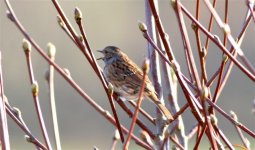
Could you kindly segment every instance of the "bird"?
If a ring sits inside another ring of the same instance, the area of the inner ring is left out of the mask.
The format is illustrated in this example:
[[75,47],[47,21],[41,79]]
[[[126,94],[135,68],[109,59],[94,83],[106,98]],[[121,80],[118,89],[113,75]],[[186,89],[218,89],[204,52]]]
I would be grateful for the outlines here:
[[[114,91],[118,96],[127,100],[137,100],[141,86],[143,78],[143,72],[141,68],[128,57],[125,53],[121,51],[121,49],[115,46],[108,46],[101,50],[96,50],[104,55],[103,56],[103,57],[98,58],[97,60],[103,60],[103,61],[105,65],[103,71],[103,73],[107,82],[111,83],[113,86]],[[172,115],[170,112],[159,99],[158,100],[157,94],[152,83],[149,79],[150,78],[146,78],[145,83],[144,93],[143,96],[150,100],[158,107],[161,112],[167,119],[167,120],[172,121],[173,119]]]

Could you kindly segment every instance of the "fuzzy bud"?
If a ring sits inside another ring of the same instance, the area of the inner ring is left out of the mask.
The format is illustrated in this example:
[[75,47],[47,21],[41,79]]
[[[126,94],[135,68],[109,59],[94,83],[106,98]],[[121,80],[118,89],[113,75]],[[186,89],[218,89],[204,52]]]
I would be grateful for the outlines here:
[[226,63],[228,59],[228,56],[225,54],[223,54],[223,56],[222,61]]
[[224,24],[223,28],[224,34],[229,35],[231,32],[230,28],[228,24]]
[[57,19],[58,23],[59,24],[61,28],[65,28],[65,24],[62,19],[61,16],[57,15]]
[[150,63],[149,59],[146,58],[145,60],[142,68],[144,73],[147,74],[149,73]]
[[7,10],[6,12],[7,18],[8,18],[13,22],[14,22],[14,18],[12,14],[11,15],[10,11]]
[[63,68],[63,70],[69,78],[70,76],[71,78],[71,73],[70,72],[67,68]]
[[99,147],[98,149],[95,145],[93,148],[93,150],[99,150]]
[[5,103],[9,104],[9,103],[8,99],[6,95],[4,95],[3,99]]
[[178,63],[174,60],[171,61],[171,66],[174,71],[175,72],[180,70],[180,67]]
[[118,130],[115,130],[113,137],[113,140],[119,140],[120,139],[120,135]]
[[200,96],[202,101],[203,100],[204,100],[208,97],[209,93],[208,87],[205,85],[203,85],[201,91]]
[[204,57],[207,55],[207,49],[204,47],[203,46],[201,53],[203,58]]
[[76,7],[74,11],[74,13],[75,19],[77,23],[81,21],[82,17],[82,13],[78,7]]
[[231,110],[230,113],[231,117],[236,121],[238,121],[238,118],[235,112]]
[[112,84],[110,82],[108,85],[108,94],[112,95],[114,90],[114,88]]
[[217,125],[218,121],[218,120],[215,115],[210,115],[212,125],[215,125],[213,126]]
[[39,91],[39,87],[37,81],[35,81],[32,85],[32,92],[33,96],[38,96]]
[[33,138],[29,137],[31,136],[25,135],[24,137],[27,142],[29,143],[33,143],[34,142]]
[[31,48],[32,50],[31,45],[31,44],[27,39],[23,39],[22,45],[23,49],[26,53],[29,52],[31,52]]
[[12,109],[16,116],[21,117],[21,112],[17,107],[13,107]]
[[138,24],[140,31],[145,32],[147,31],[147,28],[146,24],[140,21],[138,21]]
[[154,144],[153,143],[151,138],[147,132],[143,130],[140,131],[140,136],[143,141],[147,143],[151,146],[153,147]]
[[177,5],[177,1],[175,0],[170,0],[171,2],[172,7],[175,9],[176,9]]
[[81,43],[85,42],[84,41],[84,39],[82,35],[79,35],[78,37]]
[[52,43],[48,43],[47,45],[48,55],[50,58],[54,58],[56,53],[56,48]]
[[198,29],[198,27],[196,23],[192,22],[191,26],[194,31],[197,31]]

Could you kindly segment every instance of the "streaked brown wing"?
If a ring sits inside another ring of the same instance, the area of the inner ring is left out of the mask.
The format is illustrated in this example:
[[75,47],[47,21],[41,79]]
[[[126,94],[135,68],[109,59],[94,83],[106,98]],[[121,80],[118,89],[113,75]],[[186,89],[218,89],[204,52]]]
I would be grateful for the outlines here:
[[[128,69],[125,69],[125,73],[124,73],[126,77],[125,78],[126,82],[127,82],[135,86],[139,86],[139,87],[141,86],[141,82],[143,77],[143,73],[141,69],[130,59],[124,54],[122,56],[123,61],[121,62],[126,62],[121,64],[124,66],[126,66],[124,67]],[[151,84],[151,83],[147,77],[146,82],[147,84]]]

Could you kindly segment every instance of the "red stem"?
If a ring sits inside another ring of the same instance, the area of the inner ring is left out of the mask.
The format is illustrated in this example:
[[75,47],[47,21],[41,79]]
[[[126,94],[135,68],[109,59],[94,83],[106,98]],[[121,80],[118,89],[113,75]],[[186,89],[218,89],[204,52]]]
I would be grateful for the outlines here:
[[9,135],[7,122],[6,111],[4,95],[4,91],[3,80],[2,63],[2,54],[0,50],[0,146],[1,146],[3,150],[10,150],[10,146]]
[[[40,103],[39,104],[39,99],[38,95],[33,94],[34,103],[37,115],[39,121],[40,127],[44,140],[46,144],[47,149],[50,150],[52,149],[50,141],[48,136],[47,129],[45,125],[41,110]],[[29,51],[27,51],[25,52],[26,56],[27,63],[29,76],[31,85],[35,83],[36,82],[34,78],[32,63],[31,58],[31,52]]]
[[128,150],[129,143],[131,138],[131,135],[134,129],[136,120],[139,112],[139,109],[141,105],[143,97],[143,94],[146,82],[145,83],[147,75],[145,71],[143,73],[143,77],[141,86],[139,94],[139,96],[136,109],[135,110],[131,124],[128,134],[128,135],[123,148],[124,150]]

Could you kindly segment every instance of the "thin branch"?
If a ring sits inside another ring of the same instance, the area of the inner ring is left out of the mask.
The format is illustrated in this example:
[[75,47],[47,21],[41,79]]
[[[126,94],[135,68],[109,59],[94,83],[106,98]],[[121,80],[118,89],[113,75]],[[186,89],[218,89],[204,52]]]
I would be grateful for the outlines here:
[[137,105],[137,107],[134,113],[130,128],[128,134],[128,135],[123,147],[124,150],[128,150],[129,144],[131,137],[131,135],[134,129],[136,120],[139,112],[139,107],[140,107],[142,102],[144,89],[146,85],[146,84],[145,80],[146,82],[147,75],[149,71],[149,61],[147,58],[144,62],[143,67],[143,76],[141,86],[139,93]]
[[117,115],[115,105],[113,99],[113,86],[112,85],[108,85],[109,90],[108,91],[109,95],[110,93],[110,105],[112,110],[114,110],[114,113],[113,114],[116,121],[116,125],[119,133],[120,134],[120,138],[123,144],[124,140],[124,136],[122,132],[120,123]]
[[31,51],[31,47],[30,43],[26,40],[23,40],[23,47],[26,57],[27,64],[28,70],[29,75],[30,83],[32,86],[32,94],[34,101],[35,108],[36,110],[37,116],[40,126],[41,131],[45,142],[47,147],[47,149],[51,150],[52,148],[47,131],[47,128],[46,128],[42,113],[41,108],[39,101],[39,95],[38,97],[39,91],[39,87],[37,82],[34,77],[33,66],[32,68]]
[[10,146],[9,135],[7,122],[6,111],[4,95],[4,91],[3,80],[2,63],[2,54],[0,50],[0,146],[1,146],[3,150],[10,150]]
[[207,101],[209,105],[213,106],[214,108],[215,109],[220,113],[227,119],[232,123],[237,126],[252,137],[255,138],[255,133],[253,132],[245,126],[239,122],[235,121],[233,118],[223,111],[220,107],[215,104],[209,99],[207,97],[206,101]]
[[[62,149],[61,146],[58,124],[57,114],[55,98],[54,83],[54,68],[53,66],[49,64],[49,69],[46,73],[46,79],[48,84],[49,94],[49,98],[51,109],[52,120],[53,126],[56,150],[60,150]],[[55,61],[56,48],[55,47],[53,44],[50,43],[47,45],[48,49],[48,55],[52,61]]]
[[[196,25],[197,23],[197,25],[201,30],[204,33],[220,48],[220,50],[226,54],[242,72],[246,74],[254,83],[255,81],[255,75],[254,75],[241,64],[223,45],[218,39],[217,36],[212,35],[212,34],[205,29],[184,7],[180,4],[183,11]],[[236,50],[240,52],[240,47],[236,45],[234,41],[230,41],[233,43],[231,43]]]
[[22,118],[21,113],[16,107],[15,109],[11,107],[8,103],[5,103],[7,110],[6,108],[7,113],[12,119],[20,128],[20,129],[24,131],[24,133],[30,137],[32,143],[36,146],[44,150],[48,150],[47,149],[38,139],[34,137],[27,127],[25,123]]

